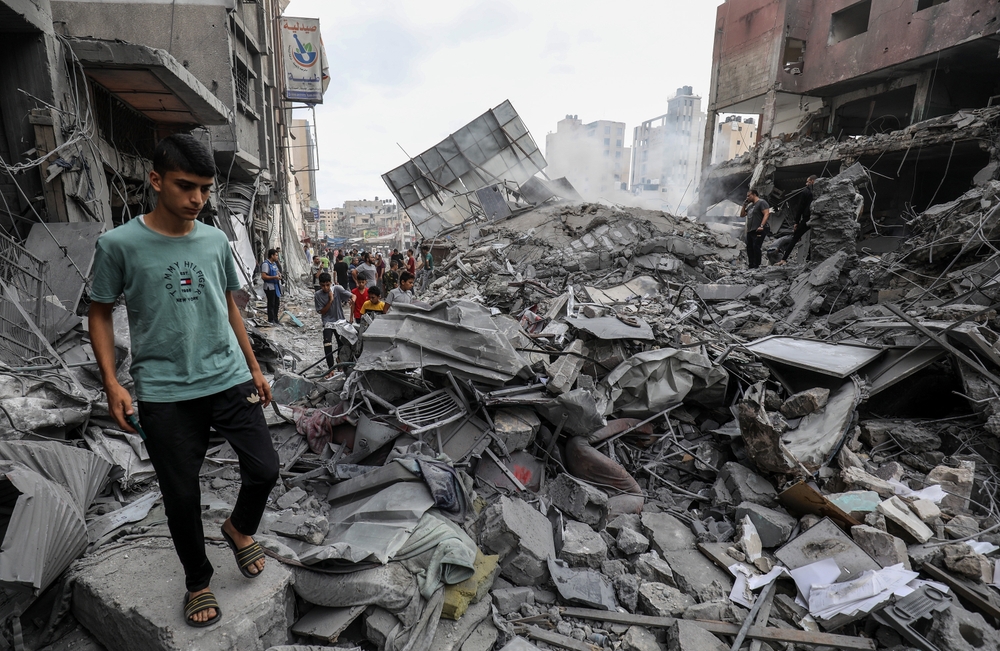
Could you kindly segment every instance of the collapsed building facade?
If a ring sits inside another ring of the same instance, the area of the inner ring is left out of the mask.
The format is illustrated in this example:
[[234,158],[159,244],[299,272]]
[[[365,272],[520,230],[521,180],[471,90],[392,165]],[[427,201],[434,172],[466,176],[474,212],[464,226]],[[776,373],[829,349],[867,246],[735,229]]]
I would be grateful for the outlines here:
[[995,177],[995,145],[979,123],[966,113],[951,121],[942,119],[962,111],[986,109],[998,103],[1000,67],[996,56],[1000,10],[994,3],[978,0],[897,2],[863,1],[731,0],[718,7],[705,150],[711,152],[719,113],[759,114],[758,142],[767,143],[756,155],[769,159],[756,175],[747,155],[709,171],[702,187],[702,209],[726,198],[740,204],[751,181],[776,198],[801,187],[810,174],[830,176],[858,161],[872,171],[873,203],[874,230],[882,224],[893,235],[902,235],[902,219],[916,215],[933,204],[953,200],[984,178]]

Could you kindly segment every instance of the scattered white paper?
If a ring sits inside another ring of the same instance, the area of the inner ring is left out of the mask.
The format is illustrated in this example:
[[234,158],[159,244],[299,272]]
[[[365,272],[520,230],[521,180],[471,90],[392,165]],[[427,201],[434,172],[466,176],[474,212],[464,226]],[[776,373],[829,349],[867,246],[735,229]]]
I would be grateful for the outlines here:
[[727,568],[735,578],[733,587],[729,596],[730,601],[751,609],[756,598],[749,584],[749,579],[754,572],[745,564],[735,563]]
[[803,604],[808,604],[812,585],[825,585],[830,584],[837,580],[842,572],[835,559],[828,558],[817,562],[789,571],[803,600]]
[[730,594],[730,600],[750,609],[757,599],[754,592],[773,582],[782,575],[791,576],[786,567],[779,565],[766,574],[760,575],[752,568],[742,563],[735,563],[727,568],[735,578],[733,588]]
[[918,491],[914,491],[904,484],[895,480],[888,480],[888,482],[893,488],[896,496],[928,500],[933,502],[938,505],[946,494],[943,488],[939,485],[931,485]]
[[918,577],[919,573],[904,569],[901,563],[881,570],[865,572],[855,580],[825,585],[813,585],[808,598],[809,610],[813,616],[827,620],[841,614],[852,616],[860,612],[868,612],[876,606],[886,601],[893,595],[901,597],[914,592],[907,584]]
[[967,545],[971,547],[975,552],[982,555],[986,555],[1000,549],[1000,547],[988,542],[970,541],[965,541]]

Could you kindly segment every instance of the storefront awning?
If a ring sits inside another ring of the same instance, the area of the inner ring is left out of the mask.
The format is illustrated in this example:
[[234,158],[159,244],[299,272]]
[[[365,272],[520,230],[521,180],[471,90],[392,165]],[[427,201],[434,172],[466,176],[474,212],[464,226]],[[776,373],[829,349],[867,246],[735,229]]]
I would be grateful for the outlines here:
[[68,39],[73,53],[79,61],[88,77],[108,90],[126,104],[159,125],[220,125],[229,123],[229,110],[206,87],[166,51],[136,44],[92,39]]

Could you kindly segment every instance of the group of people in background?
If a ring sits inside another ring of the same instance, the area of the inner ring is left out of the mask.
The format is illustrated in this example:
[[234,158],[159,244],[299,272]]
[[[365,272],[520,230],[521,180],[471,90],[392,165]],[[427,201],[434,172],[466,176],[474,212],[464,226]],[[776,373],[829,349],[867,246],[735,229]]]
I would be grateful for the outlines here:
[[[344,343],[345,326],[352,329],[365,315],[388,314],[394,305],[413,303],[415,285],[419,277],[421,292],[434,280],[434,260],[428,244],[420,248],[420,257],[415,257],[413,249],[408,249],[405,254],[394,248],[388,255],[388,260],[379,252],[351,250],[326,250],[310,257],[310,270],[314,293],[314,306],[323,326],[323,347],[327,364],[331,371],[336,367],[338,350]],[[282,275],[279,247],[267,251],[266,258],[258,267],[267,300],[267,320],[269,324],[278,324],[280,300],[282,293]],[[309,249],[305,245],[304,252],[308,257]]]

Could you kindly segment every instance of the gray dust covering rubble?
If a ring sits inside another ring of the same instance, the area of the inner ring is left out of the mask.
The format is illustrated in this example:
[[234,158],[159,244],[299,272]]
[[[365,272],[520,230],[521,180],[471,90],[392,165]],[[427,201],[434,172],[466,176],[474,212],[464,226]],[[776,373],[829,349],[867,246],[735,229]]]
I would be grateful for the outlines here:
[[[118,431],[108,415],[86,334],[79,324],[51,344],[46,364],[5,359],[0,369],[0,619],[0,647],[60,649],[358,649],[385,651],[578,649],[667,650],[750,649],[987,649],[1000,645],[1000,509],[1000,318],[1000,180],[983,177],[959,196],[913,215],[896,247],[876,253],[869,240],[871,173],[861,162],[839,159],[815,185],[810,232],[787,264],[748,269],[739,226],[617,205],[512,198],[502,219],[462,218],[453,201],[445,220],[433,216],[435,273],[412,303],[364,320],[354,343],[344,345],[333,373],[322,362],[321,329],[305,279],[292,279],[284,297],[282,326],[264,326],[263,302],[248,289],[242,316],[276,399],[266,414],[283,468],[257,536],[270,557],[262,585],[241,583],[216,532],[235,501],[240,476],[234,451],[214,438],[201,474],[205,523],[225,615],[219,627],[195,634],[180,619],[181,577],[168,543],[164,511],[142,439]],[[825,155],[834,144],[768,140],[730,168],[753,170],[767,195],[788,156]],[[932,136],[912,128],[835,145],[846,153]],[[954,129],[990,137],[996,157],[999,110],[986,108]],[[128,383],[128,336],[119,334],[120,376]]]

